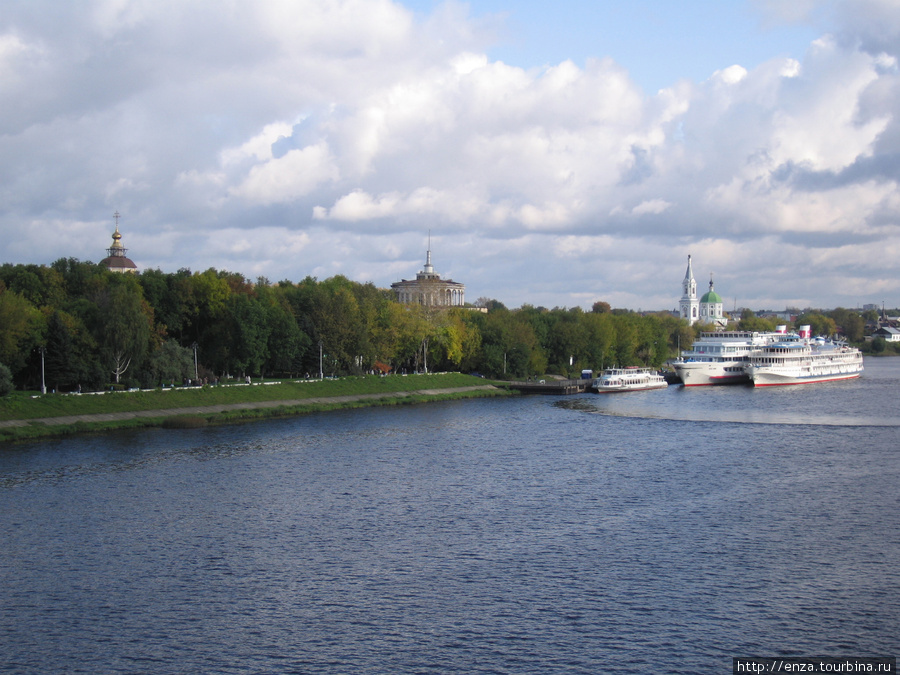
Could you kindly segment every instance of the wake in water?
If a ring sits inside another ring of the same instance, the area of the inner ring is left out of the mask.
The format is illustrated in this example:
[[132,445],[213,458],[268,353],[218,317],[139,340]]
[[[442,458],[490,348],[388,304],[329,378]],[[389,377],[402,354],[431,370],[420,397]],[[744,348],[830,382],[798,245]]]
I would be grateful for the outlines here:
[[[797,398],[788,401],[784,396],[770,396],[764,399],[758,391],[744,387],[737,393],[735,387],[711,388],[701,393],[683,390],[672,392],[645,392],[617,395],[588,395],[558,400],[553,403],[554,407],[577,412],[607,416],[697,422],[778,425],[802,425],[844,427],[900,427],[900,417],[889,415],[880,405],[865,413],[857,408],[866,406],[849,406],[846,397],[824,397],[821,392],[808,391],[809,399]],[[829,406],[828,399],[833,399],[835,406]],[[803,389],[811,389],[814,385],[807,385]]]

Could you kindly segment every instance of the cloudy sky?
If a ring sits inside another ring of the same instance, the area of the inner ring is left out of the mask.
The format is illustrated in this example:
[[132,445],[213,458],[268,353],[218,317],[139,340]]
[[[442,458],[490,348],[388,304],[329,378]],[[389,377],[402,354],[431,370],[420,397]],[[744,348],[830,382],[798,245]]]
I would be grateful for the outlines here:
[[675,309],[689,253],[702,290],[712,274],[728,308],[857,307],[867,302],[900,306],[900,2],[896,0],[697,0],[675,3],[664,0],[473,0],[469,3],[406,0],[5,0],[0,25],[0,262],[47,263],[66,255],[97,262],[105,255],[117,210],[124,243],[136,264],[168,271],[218,268],[275,281],[339,275],[385,287],[422,269],[430,232],[435,271],[467,285],[467,299],[495,298],[508,305],[589,306],[598,300],[633,309]]

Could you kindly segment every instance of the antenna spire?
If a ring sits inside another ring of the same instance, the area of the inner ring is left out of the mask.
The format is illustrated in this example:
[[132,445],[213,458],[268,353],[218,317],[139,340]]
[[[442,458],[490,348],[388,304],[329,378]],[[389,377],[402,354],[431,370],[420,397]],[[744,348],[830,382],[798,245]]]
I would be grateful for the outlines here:
[[427,251],[425,267],[423,271],[427,274],[433,274],[433,269],[431,259],[431,232],[429,228],[428,235],[428,247]]

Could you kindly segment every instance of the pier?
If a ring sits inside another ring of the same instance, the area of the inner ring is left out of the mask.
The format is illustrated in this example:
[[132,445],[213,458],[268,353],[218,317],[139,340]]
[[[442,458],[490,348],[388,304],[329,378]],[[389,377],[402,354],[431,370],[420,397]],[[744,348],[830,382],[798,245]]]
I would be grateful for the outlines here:
[[503,383],[508,388],[517,390],[521,393],[530,394],[554,394],[563,395],[584,393],[590,390],[593,380],[589,379],[562,379],[558,380],[520,381],[514,381]]

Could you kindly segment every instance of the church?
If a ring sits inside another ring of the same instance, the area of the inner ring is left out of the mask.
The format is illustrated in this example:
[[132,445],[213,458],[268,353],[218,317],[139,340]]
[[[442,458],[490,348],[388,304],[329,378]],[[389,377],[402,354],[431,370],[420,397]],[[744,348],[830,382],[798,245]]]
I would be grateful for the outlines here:
[[101,260],[99,264],[107,267],[110,271],[118,273],[137,273],[137,265],[130,259],[126,257],[127,249],[121,244],[122,235],[119,233],[118,222],[120,216],[117,211],[114,215],[116,223],[114,232],[112,236],[113,242],[111,246],[107,249],[107,257]]
[[682,284],[683,293],[679,305],[679,317],[688,321],[689,325],[699,322],[706,323],[712,323],[719,327],[727,326],[728,318],[724,316],[723,300],[720,295],[715,292],[712,278],[710,274],[709,290],[701,298],[697,299],[697,285],[693,273],[691,256],[688,255],[687,269]]
[[440,275],[434,271],[431,260],[430,236],[424,269],[418,272],[415,280],[402,280],[391,285],[392,290],[396,293],[399,302],[405,304],[418,304],[426,306],[446,307],[465,306],[465,285],[449,279],[441,279]]

